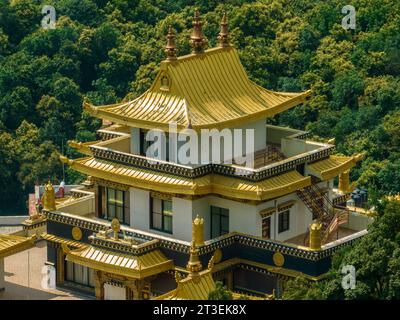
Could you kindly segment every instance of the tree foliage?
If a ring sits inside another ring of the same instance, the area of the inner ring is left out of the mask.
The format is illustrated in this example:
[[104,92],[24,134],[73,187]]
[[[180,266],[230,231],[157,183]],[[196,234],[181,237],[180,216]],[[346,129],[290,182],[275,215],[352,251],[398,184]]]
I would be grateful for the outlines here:
[[[121,0],[56,0],[44,2],[40,0],[0,0],[0,155],[0,183],[5,186],[0,195],[0,207],[10,200],[23,204],[34,180],[42,183],[48,174],[53,173],[58,175],[62,172],[60,163],[56,161],[55,152],[73,152],[65,147],[67,139],[95,140],[94,132],[100,125],[100,121],[89,118],[80,108],[84,98],[97,105],[109,104],[136,97],[148,88],[164,55],[165,35],[170,24],[176,29],[176,41],[180,56],[189,53],[188,37],[190,33],[194,8],[198,7],[207,21],[204,26],[204,32],[211,46],[215,45],[219,21],[223,11],[227,12],[232,43],[237,47],[242,62],[251,79],[266,88],[281,91],[297,91],[312,89],[313,95],[307,103],[269,119],[271,123],[309,130],[321,139],[336,138],[338,152],[345,154],[366,152],[366,160],[352,172],[352,178],[375,194],[377,199],[386,194],[400,191],[399,149],[400,93],[400,2],[385,0],[356,0],[352,2],[357,12],[357,30],[344,30],[341,26],[343,1],[303,0],[229,0],[222,3],[217,1]],[[43,4],[54,5],[57,13],[56,29],[42,30],[40,23],[42,18],[41,9]],[[16,151],[21,143],[21,131],[32,137],[25,150]],[[67,183],[73,183],[80,177],[67,170]]]

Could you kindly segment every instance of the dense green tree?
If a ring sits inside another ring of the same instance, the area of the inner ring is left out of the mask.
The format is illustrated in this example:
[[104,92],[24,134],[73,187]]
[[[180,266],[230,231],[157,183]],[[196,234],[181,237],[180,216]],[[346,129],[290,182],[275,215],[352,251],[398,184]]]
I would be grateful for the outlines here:
[[[309,130],[316,139],[336,138],[338,152],[345,154],[366,152],[365,160],[352,171],[352,179],[370,190],[376,200],[385,194],[399,191],[398,183],[400,86],[400,2],[386,0],[354,0],[357,15],[356,30],[344,30],[341,25],[343,3],[338,0],[327,1],[319,0],[274,0],[262,1],[240,0],[217,1],[121,0],[63,0],[45,2],[55,6],[57,14],[56,30],[42,30],[41,25],[43,0],[0,0],[0,117],[3,155],[17,142],[16,131],[24,121],[37,127],[37,139],[33,140],[37,156],[53,154],[43,145],[52,140],[51,147],[60,152],[68,139],[91,140],[96,139],[94,131],[102,124],[82,113],[81,103],[84,98],[97,105],[102,105],[135,98],[149,87],[158,71],[157,66],[164,56],[165,35],[170,24],[176,31],[176,41],[179,55],[188,54],[191,50],[188,42],[195,5],[199,8],[205,21],[204,31],[211,47],[217,43],[218,24],[223,11],[227,12],[232,43],[237,47],[242,62],[251,79],[260,85],[277,91],[297,91],[311,89],[314,95],[304,104],[267,121],[271,123]],[[25,202],[21,181],[33,181],[23,177],[28,171],[19,172],[30,159],[3,156],[0,171],[20,176],[19,183],[9,184],[10,191],[21,204]],[[52,165],[42,161],[43,172],[48,172]]]

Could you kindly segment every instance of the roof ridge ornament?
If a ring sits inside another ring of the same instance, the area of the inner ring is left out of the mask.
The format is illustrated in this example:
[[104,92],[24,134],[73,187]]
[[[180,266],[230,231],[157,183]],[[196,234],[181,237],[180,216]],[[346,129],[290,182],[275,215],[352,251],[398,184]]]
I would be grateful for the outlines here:
[[226,47],[230,47],[231,45],[229,40],[230,36],[228,28],[227,17],[226,12],[224,12],[222,19],[220,23],[220,31],[218,35],[219,45],[219,47],[225,48]]
[[190,44],[192,48],[192,53],[196,54],[203,53],[204,49],[205,45],[209,42],[205,38],[202,31],[202,26],[203,24],[200,19],[200,14],[198,9],[195,10],[195,11],[193,23],[193,29],[192,33],[190,37]]
[[175,34],[173,29],[170,25],[169,27],[167,37],[167,45],[165,46],[165,50],[167,61],[172,61],[177,59],[176,52],[175,38]]

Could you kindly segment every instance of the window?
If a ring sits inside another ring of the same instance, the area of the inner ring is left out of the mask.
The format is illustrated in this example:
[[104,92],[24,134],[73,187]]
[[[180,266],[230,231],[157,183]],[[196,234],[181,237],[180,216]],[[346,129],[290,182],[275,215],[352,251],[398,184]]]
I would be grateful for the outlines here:
[[280,233],[289,230],[289,222],[290,210],[286,210],[284,211],[279,213],[278,220],[278,233]]
[[94,287],[94,273],[93,269],[83,266],[74,263],[69,261],[65,261],[65,280],[71,282],[72,282],[89,287]]
[[129,193],[124,191],[110,188],[106,188],[106,198],[105,209],[103,212],[103,218],[109,220],[116,218],[123,224],[129,224],[129,207],[127,204],[129,201]]
[[270,217],[266,217],[262,219],[262,237],[266,239],[270,239],[271,220],[271,218]]
[[227,209],[211,206],[211,238],[219,237],[220,236],[224,234],[229,233],[229,210]]
[[153,229],[172,234],[172,223],[173,219],[172,212],[172,200],[166,200],[154,197],[151,197],[150,212],[150,228]]

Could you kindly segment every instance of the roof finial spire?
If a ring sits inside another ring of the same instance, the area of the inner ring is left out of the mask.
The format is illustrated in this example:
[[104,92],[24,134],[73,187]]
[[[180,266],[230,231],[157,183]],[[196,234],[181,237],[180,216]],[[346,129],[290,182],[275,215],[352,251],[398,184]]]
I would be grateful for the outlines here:
[[224,12],[220,25],[220,31],[218,35],[219,45],[221,47],[228,47],[230,46],[229,37],[230,37],[229,34],[226,11]]
[[198,275],[198,274],[202,269],[202,265],[199,258],[199,250],[196,245],[195,240],[192,240],[190,248],[190,257],[188,262],[186,268],[190,273],[190,277],[191,275],[193,277]]
[[174,31],[170,25],[169,27],[167,37],[167,44],[164,51],[165,51],[166,55],[168,61],[172,61],[177,59],[176,55],[175,36]]
[[202,30],[202,26],[203,24],[200,19],[200,14],[198,9],[195,10],[195,11],[193,23],[193,29],[192,33],[190,37],[190,44],[192,47],[192,52],[196,54],[204,52],[204,48],[207,43],[207,41],[204,37]]

